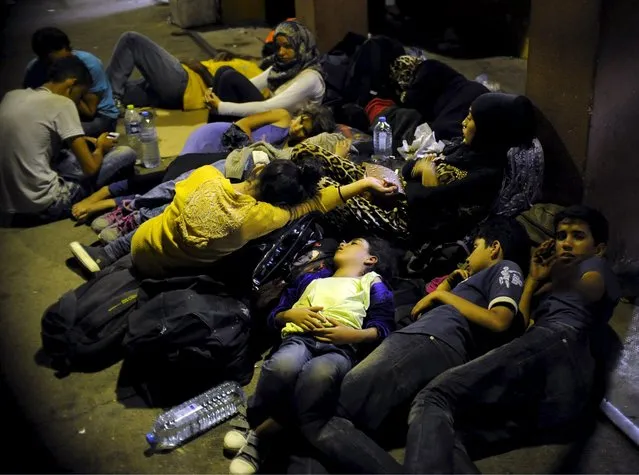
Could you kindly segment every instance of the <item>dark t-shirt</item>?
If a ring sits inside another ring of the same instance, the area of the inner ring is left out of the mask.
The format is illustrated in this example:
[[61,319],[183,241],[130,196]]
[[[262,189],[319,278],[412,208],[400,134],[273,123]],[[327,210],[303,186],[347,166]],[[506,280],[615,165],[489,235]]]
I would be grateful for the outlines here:
[[[617,279],[606,260],[596,256],[585,260],[575,266],[571,273],[566,272],[567,277],[561,285],[553,284],[553,290],[540,299],[539,303],[532,316],[536,325],[560,323],[574,328],[578,330],[588,330],[606,324],[611,317],[619,298],[620,293]],[[603,277],[605,284],[604,296],[598,301],[590,303],[586,301],[576,289],[576,284],[581,277],[588,272],[597,272]]]
[[[418,334],[433,336],[445,342],[466,359],[473,358],[505,342],[507,338],[512,338],[511,332],[496,333],[472,323],[451,305],[441,305],[421,315],[419,320],[398,331],[399,333]],[[502,261],[474,275],[456,286],[451,292],[479,306],[490,309],[498,305],[503,305],[509,307],[517,314],[519,301],[523,290],[523,277],[520,267],[512,261]]]

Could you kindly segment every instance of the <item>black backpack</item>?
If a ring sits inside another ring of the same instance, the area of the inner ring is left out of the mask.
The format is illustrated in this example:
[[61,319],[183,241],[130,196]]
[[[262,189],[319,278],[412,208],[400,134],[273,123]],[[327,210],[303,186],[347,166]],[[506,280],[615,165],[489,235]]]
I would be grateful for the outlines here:
[[394,93],[390,78],[390,68],[394,60],[405,53],[403,45],[397,40],[380,35],[369,38],[358,48],[352,58],[350,69],[347,74],[344,83],[343,97],[345,103],[353,103],[364,108],[373,97],[392,98]]
[[[223,285],[207,276],[202,276],[176,277],[163,280],[145,280],[140,286],[138,308],[129,315],[127,332],[123,340],[129,377],[134,374],[135,385],[142,387],[149,403],[155,405],[187,399],[224,380],[234,380],[245,386],[252,378],[254,361],[248,347],[250,320],[249,307],[243,302],[230,296]],[[161,394],[162,402],[157,399]]]
[[128,314],[136,308],[139,281],[133,273],[130,257],[125,257],[106,269],[97,274],[95,278],[66,293],[45,311],[41,323],[41,336],[44,353],[51,359],[52,367],[64,374],[73,371],[97,371],[113,365],[122,358],[121,344],[126,331]]
[[215,279],[224,282],[229,289],[233,289],[235,295],[245,296],[253,292],[259,291],[260,287],[279,276],[287,274],[296,256],[310,243],[320,240],[323,235],[323,230],[317,223],[318,213],[310,213],[269,234],[248,243],[240,249],[221,259],[213,265],[208,273]]

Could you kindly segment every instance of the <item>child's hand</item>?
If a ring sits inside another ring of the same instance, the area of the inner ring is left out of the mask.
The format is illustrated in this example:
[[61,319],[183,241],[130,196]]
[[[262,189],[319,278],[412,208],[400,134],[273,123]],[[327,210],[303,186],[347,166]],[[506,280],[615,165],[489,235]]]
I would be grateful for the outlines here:
[[377,178],[373,177],[367,177],[362,180],[366,180],[368,189],[376,191],[384,195],[392,195],[397,193],[397,186],[390,182],[385,180],[381,180]]
[[411,311],[411,316],[414,321],[418,316],[431,307],[436,303],[438,296],[438,291],[434,291],[423,298],[415,305]]
[[282,316],[286,322],[290,322],[309,332],[312,332],[317,329],[323,327],[327,320],[317,312],[321,311],[324,307],[314,306],[316,307],[304,308],[295,308],[285,311]]
[[555,252],[554,253],[555,242],[552,238],[542,243],[535,251],[531,260],[530,273],[530,278],[539,282],[547,279],[554,264],[556,259]]
[[318,341],[340,345],[352,344],[360,342],[360,331],[358,330],[344,325],[337,320],[330,317],[326,317],[326,320],[334,326],[327,328],[314,329],[313,334]]

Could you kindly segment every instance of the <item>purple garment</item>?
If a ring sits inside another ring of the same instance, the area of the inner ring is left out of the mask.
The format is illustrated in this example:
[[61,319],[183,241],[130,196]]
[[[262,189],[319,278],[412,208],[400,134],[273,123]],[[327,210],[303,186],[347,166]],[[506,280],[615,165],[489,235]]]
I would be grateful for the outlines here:
[[[222,137],[232,124],[228,122],[215,122],[206,124],[192,132],[188,138],[183,149],[179,154],[182,155],[193,153],[216,153],[223,152],[222,141]],[[285,139],[288,135],[289,129],[271,125],[266,125],[255,130],[251,133],[254,142],[261,141],[273,144],[277,144]]]
[[[395,314],[393,295],[391,291],[384,282],[378,282],[371,285],[370,296],[370,304],[367,311],[367,315],[363,322],[362,328],[377,328],[380,341],[387,337],[395,328],[394,314]],[[323,269],[317,272],[304,274],[297,279],[291,286],[286,288],[281,297],[279,303],[273,310],[268,318],[268,322],[271,327],[277,329],[283,328],[275,319],[276,315],[281,312],[292,308],[309,284],[316,279],[331,277],[334,273],[329,269]]]

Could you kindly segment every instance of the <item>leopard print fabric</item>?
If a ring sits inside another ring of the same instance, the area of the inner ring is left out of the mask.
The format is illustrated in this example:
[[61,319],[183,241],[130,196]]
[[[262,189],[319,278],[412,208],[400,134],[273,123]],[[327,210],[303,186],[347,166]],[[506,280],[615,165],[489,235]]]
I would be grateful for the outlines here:
[[[407,204],[404,198],[392,209],[385,210],[374,204],[367,198],[363,196],[357,196],[350,199],[342,206],[326,214],[326,218],[337,230],[352,229],[355,221],[359,232],[381,235],[390,239],[404,241],[407,237]],[[293,148],[291,159],[295,162],[301,154],[309,153],[319,160],[326,175],[320,182],[320,188],[331,186],[347,185],[365,177],[365,168],[315,145],[302,143]]]

